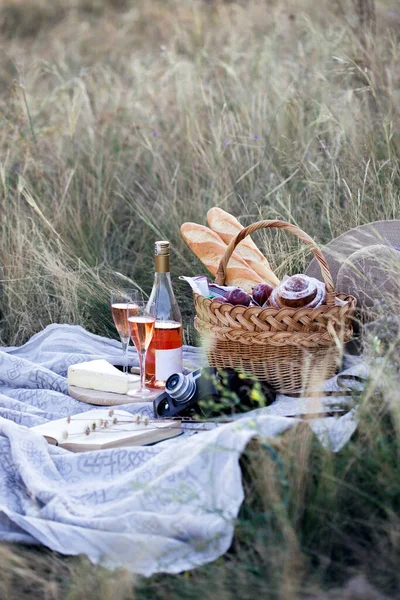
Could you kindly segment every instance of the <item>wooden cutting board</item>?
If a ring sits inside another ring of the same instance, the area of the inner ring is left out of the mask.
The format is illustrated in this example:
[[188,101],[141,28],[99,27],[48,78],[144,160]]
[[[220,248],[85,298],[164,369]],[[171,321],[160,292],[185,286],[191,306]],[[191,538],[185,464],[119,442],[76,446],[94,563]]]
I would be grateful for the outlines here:
[[116,393],[99,391],[75,386],[68,386],[68,391],[70,396],[80,401],[100,406],[114,406],[123,404],[134,403],[152,402],[161,392],[157,390],[148,395],[145,400],[126,394],[120,394]]

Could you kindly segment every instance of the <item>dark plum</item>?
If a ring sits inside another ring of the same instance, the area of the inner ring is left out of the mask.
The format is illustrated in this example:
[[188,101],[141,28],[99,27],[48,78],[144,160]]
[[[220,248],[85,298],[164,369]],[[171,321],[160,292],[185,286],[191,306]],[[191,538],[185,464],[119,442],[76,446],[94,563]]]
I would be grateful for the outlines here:
[[218,302],[222,304],[225,304],[230,303],[225,297],[221,296],[217,296],[212,299],[213,302]]
[[257,284],[252,290],[252,295],[255,302],[261,306],[265,304],[269,298],[274,288],[268,284],[264,283]]
[[239,288],[236,288],[226,294],[225,299],[230,303],[234,305],[240,305],[249,306],[251,301],[251,296]]

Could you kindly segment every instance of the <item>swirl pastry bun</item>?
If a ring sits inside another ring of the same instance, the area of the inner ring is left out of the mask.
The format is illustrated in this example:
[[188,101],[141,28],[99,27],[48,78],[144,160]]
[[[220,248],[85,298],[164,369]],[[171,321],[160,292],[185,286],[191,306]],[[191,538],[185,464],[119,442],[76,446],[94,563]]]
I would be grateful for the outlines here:
[[295,275],[291,277],[286,276],[281,282],[273,291],[269,299],[270,305],[276,308],[283,308],[287,307],[294,308],[314,308],[320,306],[325,302],[326,294],[325,284],[315,278],[304,275]]

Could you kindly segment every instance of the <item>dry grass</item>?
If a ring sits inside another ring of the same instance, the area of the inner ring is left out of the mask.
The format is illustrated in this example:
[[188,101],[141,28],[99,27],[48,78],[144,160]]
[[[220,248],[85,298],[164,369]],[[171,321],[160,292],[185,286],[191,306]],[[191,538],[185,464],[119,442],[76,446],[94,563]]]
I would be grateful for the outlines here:
[[[352,226],[379,218],[398,217],[398,115],[399,85],[395,23],[388,6],[379,6],[378,37],[369,41],[368,65],[350,6],[339,5],[348,14],[347,22],[330,2],[320,2],[317,12],[312,2],[285,2],[209,3],[186,1],[121,3],[78,1],[60,4],[39,0],[7,0],[0,9],[0,22],[7,22],[7,34],[1,42],[0,77],[0,131],[1,273],[2,293],[0,301],[3,343],[20,343],[50,321],[78,322],[100,332],[108,332],[107,293],[117,270],[149,290],[151,283],[150,241],[159,236],[170,238],[174,246],[174,274],[202,270],[181,242],[178,225],[186,220],[204,221],[206,209],[215,204],[228,208],[246,223],[261,217],[279,217],[297,223],[322,242]],[[278,242],[268,234],[259,240],[281,272],[297,268],[305,260],[303,250],[282,237]],[[190,314],[191,302],[185,286],[175,284],[186,315]],[[7,20],[10,10],[16,16],[14,25]]]
[[[244,224],[259,218],[281,218],[296,223],[322,243],[354,226],[377,219],[400,218],[399,120],[400,76],[398,68],[400,11],[395,1],[369,1],[253,0],[238,2],[180,0],[3,0],[0,6],[0,339],[3,344],[19,344],[50,322],[74,322],[102,334],[112,335],[107,292],[121,273],[148,293],[152,278],[151,246],[155,237],[169,238],[173,245],[173,276],[202,271],[179,237],[179,225],[186,220],[204,221],[207,208],[217,204],[239,216]],[[24,581],[45,598],[186,598],[229,598],[266,597],[288,599],[304,596],[323,598],[322,588],[339,587],[345,599],[344,581],[361,572],[391,598],[399,591],[397,568],[399,548],[398,495],[398,396],[394,361],[389,361],[384,398],[390,402],[384,409],[372,391],[366,395],[359,435],[338,458],[323,453],[306,434],[297,432],[279,452],[281,469],[277,476],[270,449],[252,456],[248,469],[256,469],[232,553],[224,560],[180,578],[157,577],[146,583],[116,578],[75,559],[62,560],[47,553],[4,553],[3,597],[21,593]],[[268,233],[257,240],[280,274],[301,269],[308,258],[294,240]],[[175,279],[175,288],[186,319],[186,339],[192,341],[192,302],[186,287]],[[284,506],[285,488],[282,477],[289,482],[290,495]],[[51,573],[43,568],[50,561],[57,565]]]

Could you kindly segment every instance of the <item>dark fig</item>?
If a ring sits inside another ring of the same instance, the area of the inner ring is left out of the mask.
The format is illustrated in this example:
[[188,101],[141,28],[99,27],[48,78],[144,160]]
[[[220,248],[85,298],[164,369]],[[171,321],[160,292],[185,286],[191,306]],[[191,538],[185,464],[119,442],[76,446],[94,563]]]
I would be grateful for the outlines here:
[[251,301],[251,296],[239,288],[236,288],[226,294],[225,299],[230,303],[234,305],[238,305],[249,306]]
[[261,306],[265,304],[269,298],[274,288],[268,284],[264,283],[257,284],[252,290],[252,295],[255,302]]

